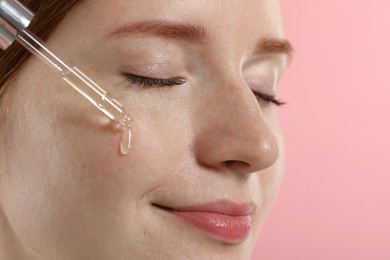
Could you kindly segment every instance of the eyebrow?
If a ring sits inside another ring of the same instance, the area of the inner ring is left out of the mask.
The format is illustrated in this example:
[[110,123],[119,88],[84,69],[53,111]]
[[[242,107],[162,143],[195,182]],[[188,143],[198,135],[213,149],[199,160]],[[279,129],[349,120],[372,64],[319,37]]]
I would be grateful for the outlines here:
[[[205,27],[188,23],[177,23],[162,21],[142,21],[132,24],[123,26],[107,35],[110,36],[114,36],[130,34],[143,34],[156,36],[173,39],[182,40],[194,43],[206,43],[211,38]],[[291,58],[293,50],[291,43],[287,39],[266,38],[258,41],[255,48],[255,53],[270,54],[286,54],[290,60]]]
[[288,40],[284,39],[266,38],[268,39],[261,39],[257,44],[255,49],[255,53],[277,54],[283,54],[287,55],[289,59],[291,59],[293,51],[293,49],[292,45]]
[[144,34],[158,36],[165,38],[175,39],[198,43],[204,43],[209,40],[209,36],[204,27],[196,25],[190,24],[181,24],[169,22],[157,21],[144,21],[121,27],[108,35],[112,36],[126,34]]

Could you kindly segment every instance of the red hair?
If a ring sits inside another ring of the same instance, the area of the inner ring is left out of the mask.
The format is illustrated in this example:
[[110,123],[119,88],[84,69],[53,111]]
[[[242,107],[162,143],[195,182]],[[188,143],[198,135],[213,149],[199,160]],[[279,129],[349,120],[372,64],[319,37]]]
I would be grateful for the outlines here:
[[[66,15],[74,6],[83,0],[20,0],[23,4],[36,14],[28,28],[42,39],[47,39],[51,33]],[[0,49],[0,100],[8,84],[17,73],[24,61],[29,57],[30,53],[16,42],[15,42],[4,51]]]

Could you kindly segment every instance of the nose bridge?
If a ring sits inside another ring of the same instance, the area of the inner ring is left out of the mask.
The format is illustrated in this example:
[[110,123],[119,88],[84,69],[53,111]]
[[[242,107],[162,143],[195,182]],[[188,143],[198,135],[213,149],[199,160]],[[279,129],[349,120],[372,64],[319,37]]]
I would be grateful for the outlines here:
[[231,76],[235,74],[230,73],[229,76],[225,76],[223,80],[216,81],[209,85],[202,96],[202,105],[198,108],[195,118],[198,120],[196,132],[196,150],[198,162],[214,167],[227,167],[236,172],[247,173],[259,171],[269,167],[275,162],[278,156],[278,149],[275,134],[271,126],[267,121],[255,97],[240,76]]

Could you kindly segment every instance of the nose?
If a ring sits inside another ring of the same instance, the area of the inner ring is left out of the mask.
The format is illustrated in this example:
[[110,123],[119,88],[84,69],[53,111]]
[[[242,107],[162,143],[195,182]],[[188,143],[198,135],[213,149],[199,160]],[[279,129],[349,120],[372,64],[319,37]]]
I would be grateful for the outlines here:
[[194,122],[195,134],[195,154],[197,162],[201,165],[208,167],[214,168],[220,171],[229,171],[242,175],[246,175],[263,170],[274,164],[278,157],[279,153],[275,130],[276,126],[269,118],[273,116],[264,113],[252,92],[242,81],[238,80],[234,81],[230,80],[225,82],[221,86],[221,82],[215,84],[215,86],[207,88],[201,98],[201,104],[194,113],[196,122]]

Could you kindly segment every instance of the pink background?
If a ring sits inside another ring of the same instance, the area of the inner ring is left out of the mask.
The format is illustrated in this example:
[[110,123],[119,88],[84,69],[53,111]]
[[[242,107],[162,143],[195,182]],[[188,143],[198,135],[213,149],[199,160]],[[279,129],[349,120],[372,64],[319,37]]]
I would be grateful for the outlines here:
[[281,0],[287,36],[295,47],[294,59],[280,84],[280,97],[288,101],[287,105],[278,111],[285,134],[287,149],[286,175],[281,191],[265,223],[252,259],[274,260],[390,260],[390,64],[390,0],[361,0]]

